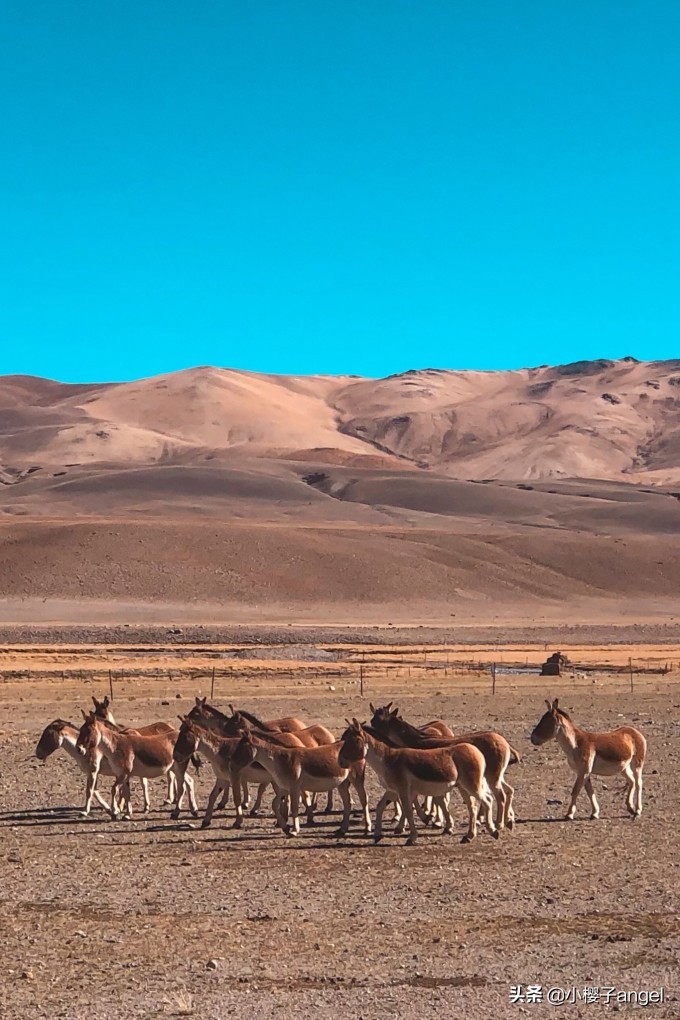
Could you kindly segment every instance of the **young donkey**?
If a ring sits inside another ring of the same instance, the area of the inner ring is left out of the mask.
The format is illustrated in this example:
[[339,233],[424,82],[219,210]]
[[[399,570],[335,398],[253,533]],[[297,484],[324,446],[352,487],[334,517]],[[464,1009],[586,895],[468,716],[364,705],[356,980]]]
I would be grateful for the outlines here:
[[368,727],[353,719],[342,736],[342,748],[339,755],[339,764],[347,766],[363,759],[374,769],[385,792],[377,808],[374,840],[378,842],[382,835],[382,817],[386,804],[397,797],[408,822],[409,830],[407,845],[414,845],[417,835],[414,814],[414,802],[418,796],[432,797],[444,816],[446,833],[452,830],[452,821],[448,808],[448,796],[453,789],[458,789],[468,808],[469,828],[461,842],[469,842],[475,837],[477,829],[477,805],[482,804],[486,829],[497,839],[498,831],[494,826],[492,816],[492,797],[484,775],[485,762],[482,753],[474,746],[464,743],[450,743],[446,747],[430,749],[396,747],[386,744]]
[[630,725],[603,732],[590,732],[577,727],[566,712],[558,708],[558,698],[551,702],[546,700],[547,710],[531,733],[531,742],[538,747],[554,737],[565,753],[570,766],[577,776],[573,789],[566,819],[572,821],[575,815],[577,798],[584,785],[591,802],[591,819],[599,819],[599,806],[592,786],[591,775],[615,775],[623,772],[627,780],[626,795],[626,807],[631,815],[638,818],[642,809],[642,773],[646,755],[646,739],[640,731]]
[[176,806],[180,806],[186,792],[188,792],[192,814],[196,817],[198,812],[194,796],[193,781],[186,771],[187,762],[176,761],[173,752],[178,733],[175,729],[154,735],[142,735],[133,730],[120,730],[115,725],[98,718],[93,711],[86,718],[78,735],[77,748],[88,757],[93,782],[84,813],[89,813],[94,786],[102,759],[106,759],[115,776],[111,798],[111,817],[118,818],[117,798],[121,797],[124,805],[124,817],[132,818],[129,796],[129,782],[131,777],[156,778],[173,771],[176,783]]

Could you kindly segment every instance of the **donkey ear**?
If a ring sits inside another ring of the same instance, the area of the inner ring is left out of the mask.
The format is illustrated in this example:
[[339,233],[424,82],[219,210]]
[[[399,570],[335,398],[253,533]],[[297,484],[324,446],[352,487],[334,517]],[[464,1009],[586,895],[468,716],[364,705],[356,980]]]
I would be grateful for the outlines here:
[[392,717],[397,718],[399,714],[399,710],[396,706],[390,713]]
[[229,703],[228,707],[232,715],[236,715],[236,711],[233,705],[234,704]]
[[549,711],[551,711],[553,707],[552,703],[547,699],[546,698],[545,703]]
[[559,699],[555,698],[552,704],[552,709],[555,710],[558,708],[558,700]]
[[97,708],[99,704],[99,703],[96,697],[94,696],[92,696],[92,700],[94,704],[95,708]]
[[81,708],[81,713],[84,720],[86,721],[90,718],[90,714],[85,712],[86,711]]
[[388,710],[390,709],[393,703],[393,701],[391,701],[384,707]]
[[369,706],[370,710],[374,715],[376,711],[376,710],[372,702],[369,702]]
[[185,715],[178,715],[178,719],[183,723],[188,723],[189,721]]
[[108,707],[110,704],[109,696],[105,694],[102,704],[104,707]]

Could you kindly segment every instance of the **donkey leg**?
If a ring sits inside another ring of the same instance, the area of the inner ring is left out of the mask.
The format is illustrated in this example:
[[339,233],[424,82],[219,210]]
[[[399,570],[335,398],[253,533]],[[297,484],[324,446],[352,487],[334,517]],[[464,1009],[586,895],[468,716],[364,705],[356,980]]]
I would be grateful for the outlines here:
[[146,778],[142,777],[140,781],[141,783],[143,795],[143,813],[149,813],[150,809],[150,801],[149,794],[148,781]]
[[228,803],[230,788],[230,783],[227,781],[221,784],[221,788],[223,792],[223,795],[218,805],[217,806],[217,810],[224,810],[228,807]]
[[201,824],[201,828],[204,829],[210,827],[215,806],[215,804],[222,790],[221,780],[217,779],[209,796],[204,817]]
[[289,806],[291,823],[285,827],[286,835],[299,835],[300,829],[300,823],[299,812],[301,795],[302,791],[296,782],[289,790]]
[[570,805],[564,820],[573,820],[576,812],[576,802],[579,794],[584,784],[585,778],[585,773],[581,774],[579,773],[572,790]]
[[256,799],[249,813],[251,817],[255,817],[259,815],[261,808],[263,797],[265,792],[268,787],[269,783],[261,783],[258,785]]
[[343,816],[341,824],[337,831],[336,835],[340,837],[345,835],[349,828],[351,812],[351,800],[349,790],[349,781],[347,778],[338,788],[343,807]]
[[415,819],[414,804],[414,799],[407,788],[399,791],[399,796],[403,810],[406,816],[409,830],[409,835],[406,842],[407,847],[414,845],[417,839],[417,831]]
[[623,770],[623,773],[626,779],[626,785],[625,798],[626,808],[631,815],[635,814],[634,794],[636,790],[637,782],[632,768],[629,763]]
[[642,808],[642,770],[643,772],[642,766],[638,766],[635,770],[635,774],[637,781],[637,787],[635,801],[635,817],[637,817],[641,814]]
[[599,818],[599,806],[595,794],[590,774],[584,778],[584,785],[591,802],[591,820],[595,820]]
[[372,828],[371,823],[370,811],[367,798],[363,779],[358,778],[352,782],[352,785],[358,797],[361,806],[364,823],[364,835],[370,834]]
[[480,789],[478,792],[482,808],[484,823],[488,833],[497,840],[500,836],[500,828],[494,826],[493,815],[493,800],[487,784],[483,781]]
[[197,818],[199,813],[195,795],[195,786],[193,778],[185,771],[183,778],[185,788],[188,795],[190,810],[192,817]]
[[514,810],[512,804],[514,796],[514,789],[505,778],[502,781],[503,788],[505,793],[505,823],[508,829],[512,830],[514,826],[515,820]]
[[476,837],[477,831],[477,800],[471,796],[469,792],[459,787],[461,796],[468,809],[468,830],[461,840],[462,843],[469,843]]
[[383,816],[386,805],[393,799],[389,792],[385,792],[379,802],[376,808],[376,812],[374,836],[374,842],[377,843],[382,839],[382,828]]
[[[86,786],[86,797],[84,810],[80,813],[85,816],[89,815],[91,808],[92,801],[95,796],[96,790],[96,785],[99,772],[99,767],[94,767],[88,775]],[[108,805],[106,805],[107,811],[108,809]]]

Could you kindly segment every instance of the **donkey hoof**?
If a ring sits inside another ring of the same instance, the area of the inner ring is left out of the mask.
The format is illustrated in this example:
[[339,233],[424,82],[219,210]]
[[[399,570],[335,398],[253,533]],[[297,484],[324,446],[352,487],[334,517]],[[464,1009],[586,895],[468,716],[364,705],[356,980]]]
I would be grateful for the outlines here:
[[200,828],[202,829],[206,829],[210,827],[211,825],[211,820],[208,820],[204,819],[201,824]]
[[496,829],[491,832],[492,837],[497,840],[501,839],[500,838],[500,829]]
[[249,812],[249,817],[255,818],[260,816],[260,811],[257,809],[253,807]]
[[472,837],[468,834],[466,833],[461,839],[461,844],[467,844],[471,842],[472,841]]

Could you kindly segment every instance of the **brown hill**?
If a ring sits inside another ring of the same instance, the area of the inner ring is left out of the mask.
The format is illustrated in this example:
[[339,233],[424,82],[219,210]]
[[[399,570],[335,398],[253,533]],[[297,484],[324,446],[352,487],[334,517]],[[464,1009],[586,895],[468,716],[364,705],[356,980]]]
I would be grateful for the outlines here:
[[197,463],[220,458],[281,456],[358,464],[362,456],[380,457],[383,466],[436,469],[438,473],[469,479],[615,478],[664,485],[680,481],[680,361],[647,363],[626,359],[504,372],[413,371],[382,379],[272,376],[211,368],[199,368],[129,383],[71,386],[22,376],[0,378],[0,465],[6,481],[30,467],[60,469],[75,464],[149,464],[172,461]]
[[657,619],[673,613],[680,586],[680,426],[680,362],[645,364],[626,359],[501,373],[422,371],[382,379],[277,377],[202,368],[132,383],[74,387],[27,377],[0,378],[0,619],[111,619],[170,618],[313,620],[367,622],[552,618],[615,619],[624,612]]

